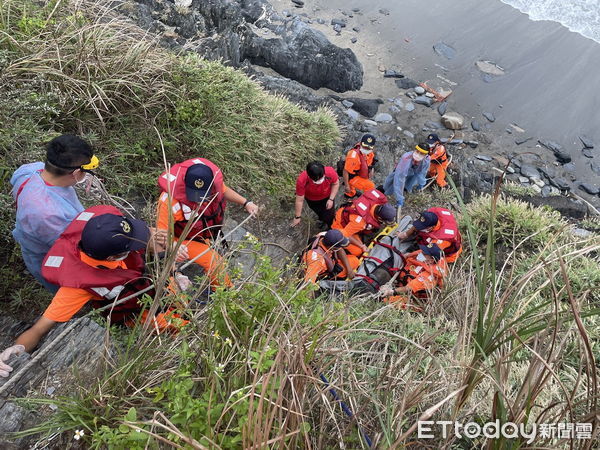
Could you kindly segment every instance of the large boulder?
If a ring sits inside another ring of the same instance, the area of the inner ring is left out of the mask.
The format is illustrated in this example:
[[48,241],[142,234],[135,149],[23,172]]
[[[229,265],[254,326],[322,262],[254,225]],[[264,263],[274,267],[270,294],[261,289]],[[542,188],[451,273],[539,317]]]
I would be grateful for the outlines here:
[[369,118],[373,117],[377,114],[379,106],[381,103],[381,101],[377,99],[373,99],[357,98],[352,97],[347,99],[349,101],[353,103],[352,109],[358,112],[362,115]]
[[314,89],[325,87],[338,92],[361,89],[363,81],[363,69],[355,54],[349,49],[342,49],[329,42],[325,35],[319,31],[313,29],[299,19],[295,18],[276,28],[280,37],[274,38],[266,38],[254,33],[249,26],[245,34],[244,55],[254,64],[270,67],[282,75],[297,81]]
[[195,1],[184,7],[160,0],[136,0],[123,5],[122,11],[136,20],[139,25],[153,33],[159,34],[164,45],[176,49],[193,50],[208,59],[219,59],[235,67],[241,67],[247,59],[254,64],[271,68],[280,74],[314,89],[326,87],[337,92],[360,89],[363,82],[363,69],[355,54],[349,48],[343,49],[334,45],[319,31],[312,29],[296,15],[280,16],[266,0],[225,0]]
[[442,124],[447,128],[453,130],[458,130],[463,128],[464,122],[464,117],[458,113],[454,112],[448,112],[441,117]]

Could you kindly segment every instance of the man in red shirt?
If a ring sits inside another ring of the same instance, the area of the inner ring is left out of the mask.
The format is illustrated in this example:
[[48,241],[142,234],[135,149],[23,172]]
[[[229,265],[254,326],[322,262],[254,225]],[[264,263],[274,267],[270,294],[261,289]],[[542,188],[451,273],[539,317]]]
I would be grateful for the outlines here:
[[308,164],[306,169],[297,177],[296,188],[295,216],[290,225],[294,227],[300,223],[303,204],[305,199],[307,204],[317,215],[320,221],[330,228],[335,216],[334,201],[339,189],[339,178],[334,168],[326,166],[316,160]]

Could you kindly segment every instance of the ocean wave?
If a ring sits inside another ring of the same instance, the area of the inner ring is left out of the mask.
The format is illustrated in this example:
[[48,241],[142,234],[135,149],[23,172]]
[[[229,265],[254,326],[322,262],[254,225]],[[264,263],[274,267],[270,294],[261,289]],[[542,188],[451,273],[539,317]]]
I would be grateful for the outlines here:
[[500,0],[503,2],[527,14],[531,20],[537,21],[542,20],[548,20],[558,22],[569,29],[595,41],[600,43],[600,0]]

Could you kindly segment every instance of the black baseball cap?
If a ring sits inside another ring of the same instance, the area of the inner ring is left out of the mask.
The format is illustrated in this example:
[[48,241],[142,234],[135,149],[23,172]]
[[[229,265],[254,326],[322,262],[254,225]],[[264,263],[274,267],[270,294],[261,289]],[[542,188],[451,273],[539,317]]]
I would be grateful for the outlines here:
[[377,217],[386,222],[391,222],[395,220],[396,218],[396,208],[389,204],[390,203],[386,203],[382,205],[376,210],[376,213]]
[[126,218],[123,216],[112,214],[103,214],[91,218],[85,226],[82,233],[80,245],[83,252],[94,259],[105,260],[109,257],[117,255],[128,251],[135,251],[145,248],[150,236],[150,231],[145,222],[140,220]]
[[213,185],[214,175],[212,169],[204,164],[196,164],[189,167],[185,175],[186,195],[189,201],[196,202],[202,202],[207,200],[207,194]]
[[373,148],[376,142],[376,139],[374,135],[367,133],[362,136],[361,141],[361,145],[364,147],[369,148]]
[[440,140],[437,134],[433,133],[427,136],[427,138],[426,142],[430,145],[432,145],[440,141]]
[[435,226],[438,222],[438,218],[435,213],[428,211],[424,211],[426,212],[421,213],[417,220],[413,221],[412,225],[419,231]]

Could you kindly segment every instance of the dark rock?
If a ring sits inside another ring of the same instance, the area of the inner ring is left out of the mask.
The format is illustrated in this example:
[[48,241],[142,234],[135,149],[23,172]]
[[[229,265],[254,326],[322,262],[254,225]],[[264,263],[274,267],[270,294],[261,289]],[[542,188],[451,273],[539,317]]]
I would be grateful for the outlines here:
[[407,93],[406,91],[406,96],[413,100],[417,98],[418,96],[416,92],[412,91],[408,91]]
[[343,28],[347,26],[347,22],[343,19],[337,19],[335,18],[331,20],[330,24],[336,26],[334,25],[338,25],[342,28]]
[[579,136],[579,138],[584,146],[584,148],[591,149],[595,148],[594,147],[594,144],[592,140],[589,137],[585,136]]
[[546,185],[542,188],[541,193],[541,194],[543,197],[547,197],[551,195],[552,191],[552,187],[548,185]]
[[317,23],[321,24],[325,24],[325,20],[321,18],[318,18],[316,19]]
[[453,59],[456,55],[456,51],[454,48],[443,42],[440,42],[433,45],[433,49],[438,55],[443,56],[449,60]]
[[490,122],[495,122],[496,119],[495,118],[494,114],[490,112],[483,112],[482,115]]
[[563,169],[569,172],[574,172],[576,168],[575,169],[575,165],[571,162],[568,163],[563,165]]
[[417,86],[414,88],[414,92],[418,95],[425,95],[426,93],[426,89],[421,86]]
[[430,129],[435,130],[444,128],[444,127],[440,122],[426,121],[424,124],[424,126]]
[[380,102],[375,99],[351,98],[346,99],[353,103],[353,109],[357,111],[361,114],[366,117],[371,118],[377,114]]
[[303,7],[304,5],[304,1],[300,0],[291,0],[293,4],[297,7]]
[[450,140],[443,138],[439,140],[441,141],[441,142],[448,145],[460,145],[464,143],[463,139],[454,139]]
[[556,176],[556,173],[554,169],[550,167],[547,166],[543,166],[538,168],[538,171],[548,178],[548,179],[552,178]]
[[486,155],[485,155],[477,154],[479,155],[475,155],[475,159],[476,158],[482,161],[491,162],[493,159],[490,157]]
[[356,111],[352,109],[348,109],[345,111],[348,116],[354,121],[358,120],[360,118],[360,114]]
[[333,27],[333,30],[338,34],[340,34],[342,29],[342,28],[339,24],[335,24]]
[[323,106],[328,106],[334,109],[337,107],[336,103],[330,99],[340,102],[344,99],[334,93],[326,97],[319,95],[313,90],[298,82],[278,76],[267,75],[260,71],[255,69],[250,66],[245,69],[246,73],[254,78],[269,92],[281,94],[288,98],[291,102],[299,104],[310,111],[313,111]]
[[600,188],[596,185],[589,183],[582,183],[577,187],[585,192],[591,195],[598,195],[600,192]]
[[393,120],[392,116],[388,113],[378,113],[374,118],[375,121],[377,122],[388,123],[393,121]]
[[470,146],[470,147],[474,149],[478,147],[479,143],[476,141],[465,141],[465,144]]
[[506,128],[505,130],[508,134],[512,134],[513,132],[514,131],[510,128]]
[[551,184],[557,188],[562,191],[570,191],[571,187],[570,183],[565,179],[560,177],[549,178],[550,185]]
[[356,13],[360,12],[360,8],[356,7],[351,9],[353,10],[352,11]]
[[300,82],[314,89],[325,87],[337,92],[359,89],[362,85],[363,79],[363,73],[362,66],[351,49],[342,49],[330,43],[323,33],[312,29],[298,18],[283,24],[281,32],[282,39],[264,38],[249,32],[246,40],[245,53],[252,63],[264,66],[270,67],[282,75]]
[[474,120],[471,122],[471,126],[473,130],[478,132],[479,131],[481,130],[481,125],[478,121]]
[[593,172],[598,175],[600,175],[600,164],[599,164],[592,162],[591,164],[590,162],[590,167]]
[[360,32],[360,28],[358,27],[353,27],[352,30],[356,32]]
[[442,116],[446,113],[448,105],[449,104],[445,101],[439,105],[437,109],[440,116]]
[[415,107],[413,103],[412,102],[408,102],[405,107],[405,109],[407,112],[411,112],[415,110]]
[[520,145],[526,142],[527,142],[533,138],[531,137],[528,137],[524,138],[520,138],[515,140],[515,144],[518,145]]
[[582,152],[585,157],[590,158],[594,158],[595,155],[593,150],[589,148],[584,148]]
[[386,9],[381,9],[380,8],[379,13],[385,15],[389,15],[390,13],[390,11]]
[[418,97],[414,99],[414,102],[418,104],[424,105],[428,107],[430,107],[433,105],[434,101],[434,99],[424,96],[418,96]]
[[353,102],[346,100],[342,100],[342,105],[347,108],[351,108],[354,104]]
[[579,201],[574,200],[562,195],[553,195],[545,198],[537,196],[525,199],[535,206],[541,206],[546,205],[558,211],[565,216],[577,219],[582,219],[587,215],[588,209],[586,205]]
[[396,71],[391,69],[386,69],[383,75],[384,78],[404,78],[404,75]]
[[520,168],[520,173],[524,176],[525,176],[529,178],[540,178],[540,174],[537,169],[533,166],[528,164],[523,164]]
[[352,37],[354,38],[351,38],[351,43],[355,43],[357,42],[357,38],[356,37]]
[[405,78],[397,80],[395,82],[398,87],[402,89],[411,89],[415,87],[419,84],[418,82],[409,78]]
[[539,143],[553,152],[555,157],[559,162],[563,163],[569,163],[571,160],[571,156],[565,151],[561,145],[553,141],[545,140],[538,140]]

